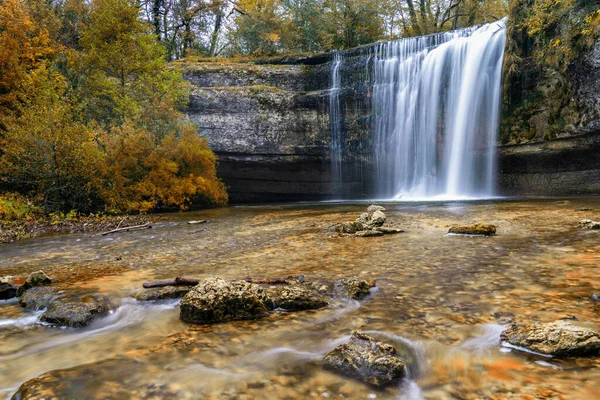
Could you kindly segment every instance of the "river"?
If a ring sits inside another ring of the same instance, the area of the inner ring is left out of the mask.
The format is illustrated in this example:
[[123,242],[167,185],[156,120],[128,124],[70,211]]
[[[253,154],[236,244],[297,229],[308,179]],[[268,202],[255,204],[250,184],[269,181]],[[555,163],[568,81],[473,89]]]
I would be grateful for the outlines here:
[[[390,221],[403,227],[406,233],[372,238],[340,237],[330,230],[335,223],[355,219],[369,203],[324,203],[234,207],[168,215],[151,229],[106,236],[79,234],[48,236],[0,246],[0,275],[27,275],[42,268],[64,290],[87,290],[108,295],[118,307],[112,314],[83,329],[58,329],[38,323],[39,313],[24,312],[15,301],[0,302],[0,398],[10,398],[24,381],[40,376],[31,398],[116,399],[260,399],[344,398],[349,399],[600,399],[600,362],[599,358],[553,359],[499,346],[500,331],[511,322],[548,321],[575,315],[581,324],[600,332],[600,303],[591,300],[592,293],[600,293],[600,232],[578,228],[580,219],[600,219],[600,198],[566,199],[501,199],[475,202],[383,203]],[[129,297],[145,282],[183,276],[199,278],[218,276],[231,279],[299,274],[320,285],[351,275],[376,280],[378,286],[365,301],[340,301],[322,310],[274,314],[262,320],[234,322],[205,326],[180,322],[177,301],[141,305]],[[404,349],[413,356],[409,379],[396,386],[381,390],[324,370],[320,362],[327,352],[345,340],[357,328]],[[449,224],[474,222],[492,223],[498,226],[498,235],[491,237],[446,236]],[[209,219],[207,224],[189,225],[187,220]]]

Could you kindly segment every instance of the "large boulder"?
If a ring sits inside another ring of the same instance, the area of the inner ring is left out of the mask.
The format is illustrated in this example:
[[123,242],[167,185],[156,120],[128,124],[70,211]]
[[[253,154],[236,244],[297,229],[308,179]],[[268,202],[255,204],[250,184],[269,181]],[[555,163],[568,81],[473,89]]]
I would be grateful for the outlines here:
[[17,295],[20,296],[27,290],[34,287],[40,286],[44,286],[52,284],[53,280],[44,273],[44,272],[40,270],[31,274],[23,285],[19,287]]
[[38,310],[43,309],[48,307],[57,296],[57,290],[54,288],[46,286],[40,286],[29,289],[22,294],[19,300],[20,305],[24,308],[30,310]]
[[41,317],[41,321],[60,326],[73,327],[85,327],[95,320],[108,314],[111,308],[110,301],[107,297],[100,295],[87,295],[80,298],[69,298],[53,301]]
[[496,234],[496,225],[477,224],[472,225],[454,225],[449,229],[448,233],[454,234],[471,235],[477,235],[490,236]]
[[335,291],[339,296],[351,299],[355,299],[358,300],[363,298],[370,294],[370,288],[375,286],[374,283],[365,281],[360,279],[356,277],[349,277],[351,278],[342,279],[335,281],[334,286]]
[[329,305],[328,299],[321,294],[309,284],[299,284],[295,285],[291,285],[280,288],[270,295],[276,308],[280,308],[289,311],[298,311],[303,310],[318,309]]
[[387,218],[385,214],[381,211],[379,210],[375,210],[370,216],[370,225],[378,227],[383,225],[385,222]]
[[231,282],[219,277],[202,280],[183,297],[180,306],[180,317],[183,321],[202,324],[216,323],[225,321],[255,319],[264,316],[272,307],[272,301],[261,286],[243,281]]
[[383,386],[391,384],[400,380],[405,376],[407,363],[397,355],[397,351],[395,347],[389,344],[377,342],[372,338],[360,331],[355,331],[347,342],[338,346],[326,355],[324,361],[325,368],[329,369],[342,374],[359,379],[369,384],[377,386]]
[[13,298],[17,296],[17,287],[13,285],[10,283],[4,282],[0,282],[0,300],[5,300]]
[[600,336],[595,332],[589,329],[575,325],[570,320],[561,320],[549,323],[515,324],[501,334],[501,340],[513,345],[525,348],[538,353],[560,357],[577,356],[598,355],[600,352]]
[[142,290],[134,294],[135,299],[139,301],[152,301],[183,298],[191,289],[191,286],[172,286],[168,287],[156,288]]

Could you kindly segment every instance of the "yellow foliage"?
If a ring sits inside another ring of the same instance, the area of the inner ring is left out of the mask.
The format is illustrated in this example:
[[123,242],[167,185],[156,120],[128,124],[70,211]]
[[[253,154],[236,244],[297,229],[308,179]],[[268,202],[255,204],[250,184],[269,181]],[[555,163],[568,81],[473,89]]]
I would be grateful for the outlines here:
[[153,135],[145,131],[136,129],[133,125],[125,125],[121,129],[102,135],[101,142],[106,152],[106,162],[102,172],[104,186],[100,189],[101,196],[110,208],[130,212],[144,212],[158,207],[167,208],[178,207],[184,210],[193,203],[200,203],[222,205],[227,204],[227,195],[223,184],[216,177],[216,158],[209,148],[205,139],[200,137],[192,125],[183,126],[181,134],[172,133],[157,142]]
[[27,73],[40,66],[47,58],[54,54],[55,50],[46,31],[35,23],[29,14],[25,4],[19,0],[1,0],[0,6],[0,119],[16,109],[22,94],[21,90],[22,82]]

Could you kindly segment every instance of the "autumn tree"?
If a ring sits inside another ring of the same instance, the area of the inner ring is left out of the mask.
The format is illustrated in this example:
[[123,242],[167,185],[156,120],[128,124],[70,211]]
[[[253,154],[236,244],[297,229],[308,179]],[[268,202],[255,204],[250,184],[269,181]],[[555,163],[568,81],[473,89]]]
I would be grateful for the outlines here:
[[[198,137],[197,129],[185,121],[178,109],[186,103],[189,95],[186,85],[179,72],[168,67],[164,54],[164,49],[159,43],[150,25],[139,19],[136,2],[128,0],[97,0],[92,3],[88,26],[83,32],[81,43],[82,53],[76,65],[81,72],[84,82],[79,93],[91,123],[101,127],[104,133],[97,138],[106,154],[107,165],[104,171],[103,185],[99,190],[110,208],[129,211],[146,211],[159,206],[165,207],[184,206],[201,197],[203,201],[224,204],[227,200],[224,186],[216,177],[216,160],[205,141]],[[182,142],[190,145],[188,150],[181,148]]]
[[85,125],[81,119],[79,108],[67,94],[67,86],[63,77],[55,71],[49,70],[42,66],[29,74],[22,84],[25,97],[18,116],[13,115],[5,119],[6,129],[0,142],[4,151],[0,159],[0,180],[9,185],[39,200],[47,210],[68,210],[91,211],[97,208],[100,202],[94,185],[98,169],[101,165],[102,156],[96,142],[96,132]]
[[46,63],[51,56],[56,52],[47,32],[33,20],[26,4],[19,0],[3,0],[0,4],[0,130],[3,129],[3,120],[9,115],[17,111],[22,100],[22,84],[28,74]]

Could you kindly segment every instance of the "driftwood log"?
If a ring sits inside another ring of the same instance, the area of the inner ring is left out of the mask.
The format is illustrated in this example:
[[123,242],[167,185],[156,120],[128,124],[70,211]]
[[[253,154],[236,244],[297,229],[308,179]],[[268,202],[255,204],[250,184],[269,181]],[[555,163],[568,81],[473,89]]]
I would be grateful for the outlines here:
[[[194,286],[198,284],[200,280],[191,278],[177,277],[173,280],[152,282],[143,283],[143,287],[147,289],[152,288],[157,288],[171,286]],[[303,275],[293,275],[288,277],[266,278],[260,278],[256,279],[248,277],[241,280],[251,283],[260,284],[288,284],[291,280],[296,279],[300,281],[304,281]]]
[[171,286],[194,286],[200,283],[198,279],[187,278],[181,277],[177,277],[173,280],[169,281],[163,281],[144,283],[143,286],[145,288],[157,288]]
[[101,233],[100,235],[105,236],[109,234],[116,233],[124,231],[138,230],[141,229],[151,229],[152,225],[149,223],[144,223],[146,224],[125,227],[114,229],[113,230]]

